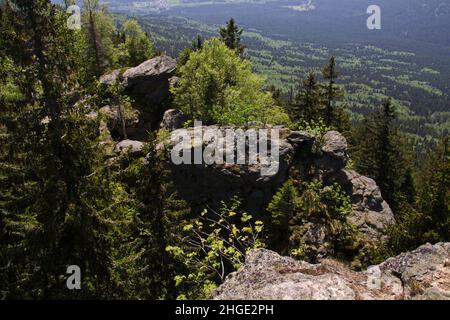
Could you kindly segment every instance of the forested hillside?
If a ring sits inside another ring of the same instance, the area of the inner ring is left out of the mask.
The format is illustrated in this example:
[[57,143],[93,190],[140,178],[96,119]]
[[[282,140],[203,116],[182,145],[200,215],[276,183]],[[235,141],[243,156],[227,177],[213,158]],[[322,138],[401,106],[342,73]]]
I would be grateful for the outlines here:
[[[448,133],[449,127],[448,107],[450,103],[449,72],[445,71],[447,67],[439,71],[432,69],[433,61],[420,61],[413,52],[391,51],[370,45],[350,43],[342,47],[332,48],[316,43],[301,43],[264,36],[258,31],[247,30],[242,34],[247,47],[246,54],[251,57],[256,71],[266,77],[266,87],[274,85],[288,94],[295,89],[299,78],[311,70],[317,73],[330,55],[334,55],[338,58],[341,82],[348,94],[345,100],[355,119],[361,119],[360,115],[364,115],[373,110],[374,106],[381,103],[386,97],[392,97],[397,109],[403,130],[418,137],[438,137]],[[177,56],[183,48],[191,43],[198,33],[206,37],[217,35],[217,27],[178,17],[167,17],[156,15],[138,17],[145,30],[154,37],[155,42],[161,51]]]
[[[252,282],[259,263],[269,263],[268,273],[284,277],[302,270],[283,270],[283,262],[295,267],[300,260],[310,278],[317,269],[339,274],[343,282],[356,283],[355,292],[366,292],[358,286],[369,279],[365,269],[374,264],[381,266],[386,277],[395,282],[405,294],[388,294],[386,290],[367,290],[366,295],[349,292],[346,298],[406,299],[418,297],[448,298],[448,243],[450,239],[450,160],[448,132],[448,75],[434,69],[433,62],[420,62],[412,52],[387,50],[373,45],[355,43],[335,48],[268,37],[230,17],[218,26],[200,23],[178,17],[115,14],[98,0],[83,0],[79,27],[70,27],[76,19],[66,10],[74,1],[55,4],[48,0],[5,0],[0,7],[0,299],[205,299],[230,294],[220,288],[241,288],[240,283],[222,285],[231,273],[240,269],[244,280]],[[314,292],[309,298],[324,298],[322,291],[340,292],[336,283],[317,283],[314,289],[308,281],[300,292]],[[415,283],[402,264],[425,270]],[[383,260],[417,248],[413,253]],[[175,2],[174,8],[184,8],[183,2]]]

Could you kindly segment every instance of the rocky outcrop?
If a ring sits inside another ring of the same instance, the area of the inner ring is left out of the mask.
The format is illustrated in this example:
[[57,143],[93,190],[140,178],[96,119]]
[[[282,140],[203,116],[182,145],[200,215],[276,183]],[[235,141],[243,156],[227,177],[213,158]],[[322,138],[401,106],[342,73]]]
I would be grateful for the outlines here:
[[106,85],[112,85],[120,78],[121,70],[117,69],[107,74],[101,76],[99,80],[101,84]]
[[351,170],[340,170],[328,179],[331,182],[336,182],[340,184],[349,195],[351,195],[353,214],[349,217],[353,224],[357,226],[359,230],[373,239],[379,238],[383,235],[386,225],[394,223],[395,221],[393,213],[388,204],[383,199],[379,188],[374,180],[370,178],[361,175],[355,171]]
[[131,155],[135,157],[142,156],[143,156],[142,151],[144,145],[143,143],[139,141],[129,140],[123,140],[116,144],[115,149],[116,154],[120,154],[124,152],[130,152]]
[[135,67],[124,70],[116,70],[101,77],[100,81],[103,85],[108,86],[120,81],[125,93],[134,101],[133,106],[139,113],[139,117],[140,127],[155,129],[161,120],[164,112],[168,107],[171,101],[170,86],[175,86],[179,79],[175,77],[176,61],[168,56],[162,55],[146,61]]
[[287,257],[283,257],[274,252],[263,249],[254,250],[248,253],[244,266],[236,272],[229,275],[225,282],[213,292],[212,299],[234,299],[263,300],[267,299],[302,300],[334,300],[355,299],[359,300],[378,299],[450,299],[450,243],[439,243],[434,245],[426,244],[413,251],[391,258],[379,265],[373,266],[363,272],[356,272],[351,270],[343,264],[333,260],[324,260],[317,264],[312,264]]
[[162,55],[146,61],[136,67],[126,70],[123,74],[123,79],[122,83],[127,93],[143,106],[152,106],[164,104],[169,99],[169,87],[171,80],[170,80],[174,75],[176,67],[176,61],[170,57]]
[[[347,151],[347,143],[344,137],[337,131],[327,132],[320,140],[309,133],[281,128],[279,132],[279,160],[268,154],[271,160],[276,162],[277,171],[267,175],[262,174],[263,164],[260,158],[256,164],[234,164],[228,163],[216,164],[175,164],[171,160],[171,151],[178,142],[177,135],[185,130],[176,130],[172,132],[172,138],[160,144],[159,148],[165,148],[169,160],[168,165],[179,194],[194,207],[200,207],[207,205],[214,207],[219,207],[221,201],[226,201],[235,196],[241,197],[244,201],[244,209],[253,214],[262,214],[274,194],[288,178],[290,170],[297,170],[304,179],[318,178],[323,180],[325,185],[335,182],[340,183],[351,197],[353,208],[353,212],[350,218],[363,233],[367,235],[370,240],[376,240],[381,237],[387,225],[394,222],[393,214],[388,205],[382,198],[379,189],[373,180],[360,175],[353,171],[344,170],[348,158]],[[210,130],[219,130],[221,138],[217,141],[221,146],[228,127],[210,126],[201,128],[203,138],[202,142],[202,150],[212,141],[204,134]],[[312,238],[320,238],[325,242],[326,236],[318,226],[312,226],[310,232]],[[194,135],[194,128],[189,128],[186,132],[192,141]],[[309,171],[315,172],[315,177],[308,176]],[[237,154],[235,146],[232,153]],[[190,153],[194,154],[193,146]],[[245,158],[248,159],[248,150]]]
[[325,133],[323,137],[323,144],[321,148],[322,156],[315,160],[315,164],[324,174],[328,174],[339,171],[345,167],[348,159],[347,148],[348,150],[347,142],[345,138],[339,132],[335,131],[330,131]]
[[400,254],[396,257],[390,258],[378,266],[382,274],[391,274],[400,279],[403,285],[403,292],[406,297],[411,297],[417,299],[450,299],[450,243],[439,243],[434,245],[428,244],[424,245],[413,251]]
[[185,118],[184,114],[181,110],[175,109],[170,109],[165,111],[162,120],[160,124],[160,129],[172,131],[181,128],[184,122],[185,122]]
[[[221,163],[207,164],[192,164],[195,163],[176,165],[171,160],[171,151],[178,142],[177,136],[182,132],[186,132],[192,140],[194,136],[194,129],[190,128],[186,130],[182,129],[173,131],[170,139],[160,144],[158,148],[164,148],[168,156],[168,165],[179,194],[194,207],[200,207],[206,204],[217,208],[222,201],[227,201],[235,196],[239,196],[245,200],[246,209],[250,212],[262,212],[277,190],[288,177],[288,172],[294,158],[294,148],[287,140],[290,131],[286,129],[281,130],[283,136],[280,140],[279,157],[273,165],[278,167],[277,171],[267,175],[262,175],[262,170],[265,166],[262,162],[263,158],[259,158],[256,164],[248,164],[248,152],[246,158],[246,164]],[[227,129],[233,129],[225,127],[209,126],[200,128],[203,138],[201,142],[203,148],[215,140],[206,138],[208,132],[218,130],[221,134],[216,143],[221,146],[221,154],[225,155],[225,145],[224,141]],[[191,152],[193,156],[195,146],[192,146]],[[233,154],[237,153],[235,144]]]
[[128,138],[136,140],[145,140],[147,132],[150,128],[146,126],[138,110],[130,108],[125,108],[124,106],[118,105],[111,106],[107,105],[100,109],[100,113],[104,118],[108,129],[111,135],[115,140],[119,140],[124,138]]

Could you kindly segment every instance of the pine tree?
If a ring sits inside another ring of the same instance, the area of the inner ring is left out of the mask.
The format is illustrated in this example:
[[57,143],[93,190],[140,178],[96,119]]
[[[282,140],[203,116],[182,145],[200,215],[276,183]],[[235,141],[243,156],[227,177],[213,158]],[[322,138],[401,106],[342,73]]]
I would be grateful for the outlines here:
[[396,118],[395,111],[390,99],[383,101],[382,109],[366,117],[360,127],[355,138],[356,142],[355,153],[356,167],[359,172],[375,179],[381,191],[383,197],[388,203],[394,211],[398,208],[400,198],[402,197],[402,185],[404,184],[408,169],[410,165],[407,160],[407,156],[405,142],[398,130],[395,123]]
[[105,73],[109,69],[114,68],[115,53],[113,45],[113,39],[116,32],[111,16],[106,11],[104,7],[101,7],[98,0],[84,0],[84,11],[82,17],[82,27],[85,37],[83,38],[85,50],[84,59],[84,63],[88,64],[86,77],[89,81],[92,76],[98,77]]
[[323,95],[325,99],[325,103],[326,107],[324,117],[326,126],[332,126],[333,122],[333,110],[335,106],[336,101],[343,96],[343,91],[336,86],[336,81],[338,77],[338,73],[336,69],[336,61],[335,57],[331,57],[330,59],[323,69],[322,73],[323,77],[326,81],[326,83],[323,87]]
[[[18,45],[17,56],[23,57],[17,67],[28,72],[28,85],[20,88],[24,92],[31,90],[32,101],[27,102],[14,120],[14,126],[9,127],[10,137],[9,144],[16,146],[11,155],[13,163],[20,167],[20,171],[9,171],[2,179],[7,182],[8,189],[6,195],[2,192],[1,202],[6,201],[7,219],[6,224],[9,235],[15,234],[14,243],[6,252],[6,261],[15,260],[17,272],[8,273],[8,278],[14,289],[8,293],[14,296],[41,298],[82,297],[104,297],[109,291],[110,265],[107,226],[101,213],[102,207],[107,205],[102,176],[96,171],[99,154],[94,147],[98,124],[86,119],[84,106],[74,105],[72,99],[77,98],[73,56],[74,33],[65,27],[67,15],[47,0],[26,1],[16,0],[14,4],[13,17],[17,24],[17,40],[27,45]],[[72,292],[63,288],[67,265],[79,265],[83,273],[83,290]]]
[[234,18],[229,18],[231,19],[227,22],[225,27],[220,28],[219,32],[222,39],[228,48],[229,48],[236,51],[238,55],[242,55],[244,51],[245,47],[241,42],[241,38],[243,31],[243,29],[239,29],[239,28],[236,24]]
[[450,237],[450,159],[449,140],[448,136],[443,138],[430,154],[419,173],[419,189],[418,196],[419,208],[427,216],[426,225],[427,234],[425,237],[427,241],[449,241]]
[[320,87],[313,72],[310,72],[305,79],[301,81],[298,87],[298,92],[296,97],[295,102],[291,107],[291,116],[294,121],[298,121],[302,120],[308,122],[315,121],[319,120],[321,114],[320,97]]

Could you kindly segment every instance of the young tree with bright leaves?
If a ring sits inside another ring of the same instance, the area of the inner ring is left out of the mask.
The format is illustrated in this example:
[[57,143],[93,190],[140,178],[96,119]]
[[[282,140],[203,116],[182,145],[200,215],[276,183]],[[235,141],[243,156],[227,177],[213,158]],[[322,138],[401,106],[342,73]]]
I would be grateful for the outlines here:
[[190,57],[190,53],[201,50],[203,47],[204,40],[203,39],[200,35],[196,35],[198,36],[193,40],[191,47],[187,47],[182,50],[179,55],[177,61],[177,70],[181,70],[179,69],[186,64]]
[[224,282],[227,275],[231,272],[238,269],[245,261],[246,254],[249,250],[265,246],[261,238],[264,225],[262,221],[255,221],[251,215],[244,212],[240,214],[239,209],[241,204],[238,198],[233,198],[229,207],[223,203],[220,210],[206,209],[201,212],[200,216],[184,226],[183,231],[178,237],[182,238],[176,244],[167,246],[166,250],[176,259],[180,261],[186,266],[188,273],[175,276],[176,285],[180,288],[181,293],[179,298],[198,299],[207,298],[216,286]]
[[216,38],[212,38],[204,43],[202,49],[191,53],[188,62],[179,69],[180,78],[179,85],[172,89],[174,96],[174,104],[180,109],[191,119],[197,119],[209,124],[213,123],[241,125],[251,121],[268,121],[265,115],[269,109],[273,108],[273,101],[269,93],[262,92],[263,80],[252,72],[251,63],[239,58],[234,50],[229,49],[222,41]]
[[149,59],[153,56],[153,44],[146,33],[142,30],[137,20],[133,19],[128,19],[122,27],[122,34],[124,35],[125,39],[124,43],[119,49],[123,48],[126,53],[127,58],[125,62],[125,66],[129,66],[131,67],[136,66],[145,61]]

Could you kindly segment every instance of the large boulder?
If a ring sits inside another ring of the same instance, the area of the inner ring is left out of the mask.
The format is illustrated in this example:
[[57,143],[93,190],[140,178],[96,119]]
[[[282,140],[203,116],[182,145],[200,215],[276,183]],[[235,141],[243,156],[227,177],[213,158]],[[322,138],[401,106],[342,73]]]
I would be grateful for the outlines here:
[[[272,158],[269,152],[268,157],[274,161],[273,166],[277,166],[279,170],[262,175],[263,170],[267,167],[263,162],[264,158],[258,157],[256,164],[248,164],[248,148],[246,154],[247,164],[219,163],[207,164],[203,161],[199,164],[176,164],[171,159],[171,152],[178,142],[177,136],[182,132],[186,133],[190,140],[194,141],[194,128],[179,129],[172,132],[171,137],[157,147],[165,149],[172,178],[180,195],[194,207],[200,207],[206,205],[219,208],[221,201],[227,201],[236,195],[244,199],[246,209],[252,213],[261,212],[265,209],[265,205],[270,201],[273,195],[286,179],[294,156],[294,150],[291,144],[284,139],[280,140],[279,159]],[[217,143],[222,146],[220,152],[225,156],[224,141],[228,127],[206,126],[200,128],[203,139],[196,144],[203,149],[215,139],[213,138],[208,139],[208,133],[216,129],[221,133]],[[195,144],[189,145],[191,155],[195,153]],[[234,145],[233,154],[238,153]]]
[[120,155],[121,154],[125,152],[129,152],[132,156],[136,157],[143,156],[142,152],[144,145],[143,143],[139,141],[130,140],[126,139],[128,140],[123,140],[117,143],[115,147],[115,152]]
[[114,105],[110,106],[108,105],[100,108],[100,114],[103,116],[106,123],[109,131],[112,137],[117,140],[120,140],[124,138],[128,138],[136,140],[144,140],[146,137],[148,128],[145,124],[141,116],[139,111],[133,108],[126,108],[121,105]]
[[[339,183],[352,199],[353,211],[349,218],[371,241],[381,239],[388,224],[394,222],[393,214],[386,202],[382,199],[379,189],[374,181],[353,171],[347,171],[343,169],[348,159],[346,139],[338,132],[334,131],[327,132],[322,139],[317,139],[312,134],[300,131],[294,131],[284,128],[279,128],[279,159],[269,156],[279,169],[269,174],[263,174],[263,159],[259,158],[257,163],[253,164],[246,163],[242,164],[223,163],[206,164],[202,162],[198,164],[175,164],[171,159],[171,152],[178,142],[179,133],[184,132],[189,138],[188,143],[194,140],[194,128],[174,130],[169,138],[159,144],[159,149],[164,149],[167,154],[168,165],[179,194],[194,208],[208,206],[215,208],[220,206],[221,201],[227,201],[235,196],[239,196],[243,201],[244,209],[253,214],[263,214],[273,196],[288,178],[291,169],[298,171],[303,179],[311,179],[307,172],[312,166],[317,174],[314,178],[322,178],[325,185],[335,182]],[[221,134],[218,143],[222,145],[226,130],[232,127],[205,126],[200,129],[203,138],[201,142],[202,151],[212,140],[206,133],[210,130],[219,130]],[[306,235],[312,239],[320,238],[323,243],[322,250],[325,256],[328,251],[326,237],[323,233],[323,229],[318,226],[311,225],[311,230],[306,230]],[[189,145],[191,155],[194,154],[194,146]],[[248,146],[245,154],[248,160]],[[232,153],[236,155],[235,145]]]
[[287,257],[283,257],[274,252],[264,249],[251,250],[247,255],[245,264],[236,272],[229,275],[224,283],[212,293],[212,298],[220,300],[279,300],[318,300],[415,299],[450,299],[450,243],[439,243],[434,245],[426,244],[411,252],[405,253],[390,259],[379,265],[373,266],[363,272],[354,272],[341,263],[333,260],[323,260],[318,264],[312,264]]
[[101,84],[106,85],[106,86],[115,84],[118,79],[120,78],[121,70],[117,69],[109,73],[102,75],[99,80]]
[[108,86],[117,82],[121,83],[124,89],[124,93],[130,97],[134,102],[134,108],[140,112],[140,119],[145,128],[149,128],[156,129],[164,113],[171,101],[170,86],[175,86],[179,79],[175,76],[176,64],[176,60],[166,55],[162,55],[148,60],[135,67],[124,70],[115,70],[108,74],[103,75],[99,80],[103,85]]
[[348,158],[348,146],[345,137],[336,131],[330,131],[325,133],[322,139],[323,140],[321,148],[322,156],[315,161],[315,165],[326,174],[332,173],[338,171],[342,169],[346,166]]
[[160,124],[160,128],[164,130],[168,130],[170,131],[175,130],[181,128],[184,122],[185,122],[185,118],[184,114],[181,110],[175,109],[170,109],[165,111],[162,120]]
[[168,56],[162,55],[146,61],[138,66],[126,70],[123,74],[123,79],[122,83],[125,89],[125,92],[135,100],[143,108],[153,112],[160,113],[161,118],[163,111],[162,107],[169,102],[170,98],[169,88],[176,69],[176,60],[175,60]]
[[328,182],[336,182],[342,186],[347,193],[351,197],[353,213],[349,218],[354,225],[371,239],[379,239],[383,234],[389,224],[395,223],[394,215],[388,204],[383,199],[379,188],[374,180],[360,174],[353,170],[342,170],[337,172],[329,178]]

